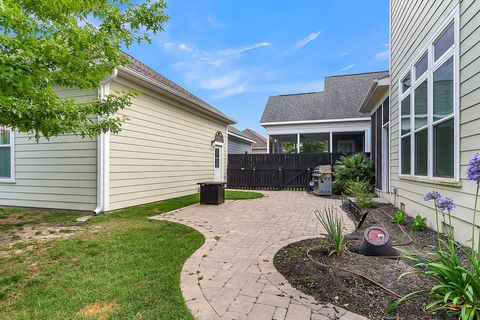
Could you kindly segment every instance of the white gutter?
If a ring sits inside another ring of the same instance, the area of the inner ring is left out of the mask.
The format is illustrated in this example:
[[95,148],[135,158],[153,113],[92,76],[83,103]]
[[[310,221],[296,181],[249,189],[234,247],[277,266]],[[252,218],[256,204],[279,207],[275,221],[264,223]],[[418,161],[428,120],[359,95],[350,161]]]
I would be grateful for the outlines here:
[[[100,134],[97,138],[97,206],[93,211],[93,215],[97,215],[109,209],[109,144],[110,132]],[[110,93],[110,86],[109,82],[113,79],[117,77],[119,71],[115,68],[110,76],[108,77],[100,84],[98,97],[102,100]]]
[[370,120],[370,118],[366,117],[362,117],[364,118],[347,118],[335,119],[313,120],[289,121],[277,122],[264,122],[260,124],[263,126],[286,125],[295,124],[306,124],[325,123],[346,122],[371,121]]
[[[369,110],[370,105],[368,105],[370,101],[373,97],[377,89],[381,89],[383,87],[389,87],[390,85],[390,77],[384,77],[384,78],[373,80],[368,92],[361,105],[359,112],[364,113],[372,112],[372,110]],[[387,91],[388,89],[384,90]]]
[[241,139],[248,142],[252,143],[256,143],[257,142],[253,140],[239,135],[229,132],[227,132],[229,136],[230,135],[239,139]]

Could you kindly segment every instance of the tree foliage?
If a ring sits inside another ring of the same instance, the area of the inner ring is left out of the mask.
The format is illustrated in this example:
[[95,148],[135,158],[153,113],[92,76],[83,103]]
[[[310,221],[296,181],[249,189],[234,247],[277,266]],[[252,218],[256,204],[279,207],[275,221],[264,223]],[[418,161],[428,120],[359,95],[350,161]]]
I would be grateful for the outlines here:
[[328,141],[307,140],[302,143],[301,148],[301,152],[304,153],[322,153],[327,152],[328,148]]
[[141,2],[128,0],[0,0],[0,125],[11,127],[22,132],[34,133],[37,139],[41,136],[49,137],[67,133],[93,137],[100,133],[110,131],[114,133],[119,131],[123,118],[116,116],[117,111],[130,106],[133,93],[123,93],[111,94],[100,100],[76,104],[73,99],[62,98],[57,95],[54,89],[60,87],[72,87],[88,90],[99,88],[102,82],[114,69],[127,63],[126,57],[122,54],[121,49],[130,47],[133,43],[150,42],[153,35],[163,30],[163,24],[169,19],[164,12],[166,5],[162,0],[145,0]]

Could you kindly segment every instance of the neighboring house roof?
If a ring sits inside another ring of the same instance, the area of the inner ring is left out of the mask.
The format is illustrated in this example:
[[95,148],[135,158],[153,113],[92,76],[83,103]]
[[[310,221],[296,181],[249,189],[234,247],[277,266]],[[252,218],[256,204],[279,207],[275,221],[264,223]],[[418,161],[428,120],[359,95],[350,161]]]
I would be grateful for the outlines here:
[[378,101],[386,96],[388,92],[390,85],[390,76],[386,76],[381,78],[375,79],[372,81],[369,89],[360,107],[359,112],[366,113],[370,113],[374,111],[383,101]]
[[320,92],[316,92],[275,96],[270,97],[268,101],[261,119],[261,124],[266,124],[274,122],[301,121],[326,120],[356,118],[368,118],[370,115],[359,112],[359,108],[362,103],[369,88],[373,80],[387,76],[387,71],[356,74],[331,76],[325,78],[324,87],[324,91]]
[[266,138],[251,129],[245,129],[243,132],[243,134],[249,137],[254,140],[255,140],[255,142],[252,147],[255,149],[266,149],[267,147],[267,142]]
[[123,53],[129,61],[129,63],[124,69],[128,71],[129,69],[142,76],[148,79],[166,87],[174,94],[182,98],[186,98],[204,109],[217,115],[226,120],[231,124],[235,123],[236,121],[215,108],[196,96],[151,68],[127,53]]
[[256,141],[251,138],[243,133],[243,132],[232,126],[229,126],[228,129],[228,135],[232,136],[245,142],[252,144],[256,142]]

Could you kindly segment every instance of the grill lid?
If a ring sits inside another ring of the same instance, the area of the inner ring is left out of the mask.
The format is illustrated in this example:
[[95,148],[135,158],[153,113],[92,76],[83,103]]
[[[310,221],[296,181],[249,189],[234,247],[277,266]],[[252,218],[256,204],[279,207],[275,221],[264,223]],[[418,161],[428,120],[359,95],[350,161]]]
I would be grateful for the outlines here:
[[332,166],[330,165],[322,165],[314,168],[312,175],[315,176],[319,176],[327,174],[332,174]]

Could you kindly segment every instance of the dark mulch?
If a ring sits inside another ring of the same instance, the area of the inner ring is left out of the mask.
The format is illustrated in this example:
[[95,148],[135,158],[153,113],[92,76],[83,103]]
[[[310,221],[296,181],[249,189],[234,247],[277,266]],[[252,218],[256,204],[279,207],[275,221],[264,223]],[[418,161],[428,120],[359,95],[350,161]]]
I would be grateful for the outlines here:
[[[413,270],[411,262],[405,259],[389,259],[377,257],[367,257],[347,250],[340,258],[330,256],[324,239],[311,239],[292,244],[280,250],[274,258],[274,265],[294,287],[307,294],[314,296],[318,301],[335,304],[348,310],[365,316],[371,319],[402,319],[407,320],[430,319],[446,319],[445,317],[425,312],[424,308],[429,302],[423,299],[406,302],[397,309],[394,314],[387,314],[385,310],[396,298],[393,294],[355,273],[359,274],[373,280],[398,295],[404,295],[408,293],[430,287],[431,283],[421,275],[414,274],[408,275],[397,281],[398,277],[402,274]],[[394,246],[421,253],[428,253],[436,243],[436,234],[433,230],[415,231],[410,228],[413,219],[408,217],[403,229],[405,234],[399,226],[391,222],[396,209],[390,205],[382,204],[373,209],[369,209],[369,214],[362,228],[347,236],[347,246],[353,251],[363,237],[364,230],[373,225],[380,225],[387,229],[393,240]],[[313,260],[307,258],[307,251]]]

